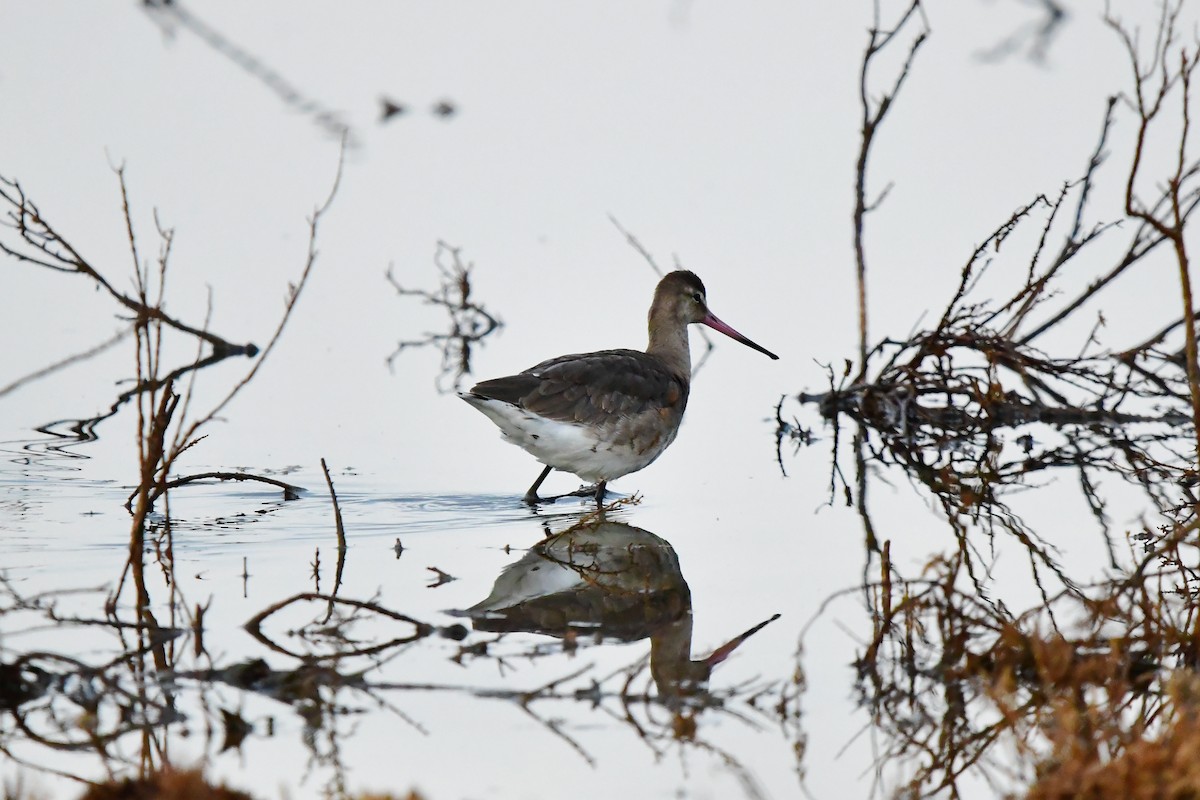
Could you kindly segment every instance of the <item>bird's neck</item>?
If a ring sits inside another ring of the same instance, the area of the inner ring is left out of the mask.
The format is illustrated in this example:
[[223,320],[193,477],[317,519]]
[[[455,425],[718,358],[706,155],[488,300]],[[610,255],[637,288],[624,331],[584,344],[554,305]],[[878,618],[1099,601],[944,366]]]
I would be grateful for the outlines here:
[[656,324],[657,321],[652,318],[649,325],[649,343],[645,352],[658,358],[668,366],[672,372],[685,379],[691,379],[691,363],[688,330],[686,325],[668,324]]
[[693,618],[690,608],[680,619],[660,629],[651,635],[651,647],[650,666],[652,676],[660,693],[669,696],[694,693],[699,685],[708,680],[713,667],[705,661],[692,661],[691,656]]

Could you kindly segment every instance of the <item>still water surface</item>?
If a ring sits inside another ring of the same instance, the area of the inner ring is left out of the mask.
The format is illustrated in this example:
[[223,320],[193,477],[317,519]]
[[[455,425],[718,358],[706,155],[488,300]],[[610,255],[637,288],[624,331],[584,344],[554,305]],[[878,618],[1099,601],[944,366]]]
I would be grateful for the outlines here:
[[[128,556],[114,534],[107,543],[82,531],[122,525],[121,514],[77,510],[123,502],[121,487],[23,484],[20,492],[56,509],[34,516],[26,501],[5,501],[6,524],[39,530],[38,540],[10,539],[5,647],[50,674],[68,672],[59,656],[97,667],[88,688],[64,682],[22,709],[22,729],[6,731],[5,744],[36,786],[68,787],[32,766],[98,779],[108,764],[137,763],[144,739],[118,709],[142,706],[153,739],[176,763],[204,763],[231,783],[266,795],[317,796],[340,788],[419,789],[429,796],[553,797],[562,781],[584,783],[575,793],[601,798],[621,789],[642,796],[727,796],[788,793],[795,788],[798,697],[791,654],[800,617],[791,591],[762,592],[754,551],[730,541],[714,574],[687,570],[701,548],[747,535],[744,527],[697,515],[663,513],[651,500],[598,518],[580,501],[534,514],[507,495],[402,496],[371,488],[369,477],[344,473],[336,476],[349,544],[337,596],[370,607],[339,607],[331,625],[323,600],[301,602],[262,623],[267,645],[242,628],[254,614],[297,593],[331,592],[338,566],[331,507],[317,473],[300,471],[288,478],[316,489],[300,500],[285,503],[266,492],[196,486],[172,495],[175,570],[181,606],[206,605],[202,656],[193,656],[194,634],[180,633],[174,670],[145,679],[108,664],[121,653],[119,631],[94,623]],[[712,651],[778,612],[787,612],[718,664],[704,663]],[[127,724],[98,757],[79,728],[87,708],[101,737]],[[236,713],[247,727],[237,747],[228,749],[227,713]],[[52,604],[58,625],[47,625],[44,608],[15,609],[18,597]],[[336,670],[299,689],[301,666]],[[391,610],[430,628],[414,639],[415,626],[376,609]],[[467,772],[452,766],[464,754],[477,766]],[[376,649],[368,655],[332,657],[341,651]],[[256,678],[236,677],[258,660]]]

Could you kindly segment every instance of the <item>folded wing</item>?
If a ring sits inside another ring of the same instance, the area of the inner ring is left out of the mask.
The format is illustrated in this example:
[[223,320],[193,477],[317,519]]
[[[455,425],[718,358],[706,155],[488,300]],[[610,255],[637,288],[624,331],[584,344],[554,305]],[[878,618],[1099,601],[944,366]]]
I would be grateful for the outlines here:
[[545,418],[563,422],[594,425],[665,409],[681,415],[687,400],[688,380],[675,375],[658,359],[643,352],[631,350],[608,350],[594,353],[562,356],[541,363],[519,374],[482,382],[471,389],[471,394],[512,404]]

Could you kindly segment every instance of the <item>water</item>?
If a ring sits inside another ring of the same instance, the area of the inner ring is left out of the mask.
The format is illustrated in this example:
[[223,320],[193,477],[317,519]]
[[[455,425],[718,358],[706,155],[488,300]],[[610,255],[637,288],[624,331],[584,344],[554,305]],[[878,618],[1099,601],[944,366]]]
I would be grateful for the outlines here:
[[[603,793],[618,787],[665,797],[681,790],[706,794],[794,780],[795,690],[785,673],[761,674],[764,653],[786,654],[797,619],[767,627],[744,644],[727,663],[714,665],[708,692],[684,684],[675,700],[652,680],[649,639],[668,638],[653,669],[670,675],[780,609],[781,604],[750,601],[713,613],[714,594],[753,593],[736,575],[718,574],[721,586],[682,569],[697,551],[627,525],[649,515],[636,505],[610,513],[601,542],[620,558],[638,547],[658,553],[656,574],[616,567],[598,571],[626,575],[610,595],[652,593],[585,622],[564,643],[562,633],[487,632],[506,627],[497,613],[462,616],[504,586],[536,553],[531,547],[594,512],[584,504],[535,515],[509,496],[398,496],[384,492],[347,492],[339,498],[349,539],[337,596],[365,607],[338,606],[331,620],[325,600],[299,601],[264,620],[258,641],[243,628],[251,617],[293,595],[334,590],[337,555],[330,502],[317,491],[288,504],[261,493],[206,486],[178,490],[172,500],[177,639],[169,673],[142,678],[120,665],[100,672],[97,736],[112,736],[109,760],[136,762],[142,739],[133,732],[116,735],[131,707],[154,723],[149,734],[183,764],[206,759],[214,774],[266,795],[283,785],[296,795],[320,794],[336,787],[418,788],[429,794],[506,794],[501,788],[586,780]],[[60,676],[64,666],[47,654],[64,653],[100,666],[120,653],[121,632],[104,625],[97,612],[119,577],[126,554],[117,544],[48,553],[14,546],[5,624],[8,653],[27,653],[26,663]],[[81,712],[67,685],[23,706],[24,724],[48,739],[74,741],[68,734]],[[98,766],[95,753],[61,754],[10,729],[6,739],[19,762],[88,774]],[[76,621],[47,626],[39,609],[15,610],[17,595],[27,600],[85,577],[99,581],[89,593],[52,595],[56,618]],[[239,751],[221,752],[226,737],[220,713],[235,711],[250,729]],[[226,675],[232,666],[262,659],[269,672],[247,687]],[[195,656],[187,618],[195,603],[204,606],[203,656]],[[480,767],[465,773],[452,765],[462,752],[472,753]],[[418,629],[385,613],[402,615],[434,629],[409,642]],[[71,500],[44,487],[42,501],[63,507]],[[306,682],[296,671],[311,667],[331,670]],[[319,476],[310,472],[289,477],[315,486]],[[694,739],[677,736],[680,726],[695,726]],[[453,577],[439,586],[432,566]],[[337,657],[336,653],[378,649],[368,655]],[[614,544],[612,531],[636,532]],[[584,541],[577,552],[597,559]],[[517,631],[538,625],[516,621]]]

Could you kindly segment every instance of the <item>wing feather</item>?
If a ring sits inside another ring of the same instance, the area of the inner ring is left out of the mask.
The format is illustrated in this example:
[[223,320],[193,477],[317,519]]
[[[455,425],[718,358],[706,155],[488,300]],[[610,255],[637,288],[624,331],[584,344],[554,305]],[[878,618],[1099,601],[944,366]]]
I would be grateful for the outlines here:
[[563,356],[543,362],[519,374],[482,382],[470,390],[473,394],[510,403],[546,418],[564,422],[601,424],[641,413],[669,408],[682,412],[687,400],[688,382],[686,377],[673,374],[662,361],[651,355],[635,350],[609,350],[592,353]]

